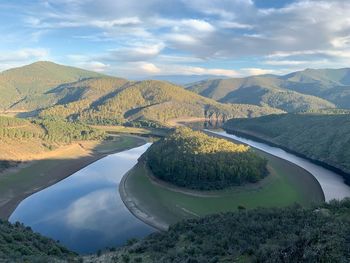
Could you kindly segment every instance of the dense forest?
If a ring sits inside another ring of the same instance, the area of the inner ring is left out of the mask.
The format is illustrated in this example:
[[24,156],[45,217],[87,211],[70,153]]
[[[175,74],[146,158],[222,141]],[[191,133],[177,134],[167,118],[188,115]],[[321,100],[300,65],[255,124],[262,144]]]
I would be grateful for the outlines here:
[[61,260],[72,262],[79,262],[76,254],[70,251],[53,240],[42,236],[39,234],[35,233],[28,227],[26,227],[19,223],[12,224],[6,221],[0,220],[0,262],[57,262]]
[[[350,175],[350,116],[347,114],[339,114],[335,115],[329,114],[284,114],[282,115],[274,115],[250,119],[232,119],[225,123],[224,128],[230,132],[242,132],[273,143],[305,156],[311,159],[316,160],[337,168]],[[348,184],[350,182],[350,176],[344,175]]]
[[247,146],[235,144],[226,140],[211,137],[201,132],[182,127],[177,129],[169,136],[153,144],[145,154],[146,161],[155,176],[161,179],[182,187],[186,187],[194,189],[208,190],[219,189],[235,185],[240,185],[249,182],[256,182],[261,179],[267,174],[266,165],[266,160],[260,157]]

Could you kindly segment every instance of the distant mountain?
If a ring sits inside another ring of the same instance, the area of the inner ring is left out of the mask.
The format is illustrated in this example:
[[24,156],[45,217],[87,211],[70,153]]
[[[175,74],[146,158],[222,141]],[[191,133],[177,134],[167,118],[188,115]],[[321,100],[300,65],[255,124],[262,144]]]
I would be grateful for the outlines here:
[[55,102],[50,100],[43,102],[40,101],[40,96],[51,89],[56,87],[62,84],[77,81],[83,79],[95,77],[102,77],[105,75],[73,67],[59,65],[51,62],[37,62],[23,67],[11,69],[0,73],[0,110],[31,110],[35,109],[39,106],[48,106]]
[[[202,95],[216,100],[223,103],[239,103],[252,104],[262,106],[268,105],[268,106],[281,109],[288,112],[318,110],[324,108],[333,108],[336,106],[331,102],[318,97],[306,94],[303,94],[301,90],[293,89],[290,81],[284,79],[285,75],[281,77],[272,75],[263,75],[261,76],[254,76],[243,78],[217,79],[201,81],[188,86],[188,89]],[[294,82],[295,86],[301,86],[304,84],[299,82]]]
[[223,79],[228,78],[224,76],[212,75],[155,75],[157,76],[152,76],[148,79],[157,80],[166,81],[179,85],[183,85],[200,81],[205,80],[212,79],[216,79],[218,78]]
[[282,81],[282,86],[283,88],[295,91],[306,94],[317,96],[325,99],[333,103],[340,108],[350,108],[350,68],[344,68],[340,69],[306,69],[306,70],[293,73],[280,77]]

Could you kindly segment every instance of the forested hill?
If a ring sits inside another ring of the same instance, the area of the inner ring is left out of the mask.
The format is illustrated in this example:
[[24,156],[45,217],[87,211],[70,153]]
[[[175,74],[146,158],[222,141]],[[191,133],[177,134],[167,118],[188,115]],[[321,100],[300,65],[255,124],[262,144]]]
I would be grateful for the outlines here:
[[[337,263],[350,262],[350,223],[349,219],[350,211],[350,200],[345,200],[341,202],[334,202],[310,209],[303,209],[299,207],[295,207],[280,209],[261,209],[220,214],[207,216],[199,219],[185,221],[170,227],[169,231],[154,234],[143,240],[132,243],[126,247],[108,255],[109,260],[104,262],[157,262],[161,263],[174,262],[190,262],[194,263],[211,262],[223,263],[236,262],[255,263],[253,262],[276,263],[317,262],[332,262]],[[98,262],[98,257],[91,261]]]
[[59,65],[51,62],[46,62],[37,62],[23,67],[11,69],[0,73],[0,110],[10,109],[11,110],[32,110],[41,107],[50,105],[53,101],[41,101],[39,96],[62,84],[76,81],[87,78],[105,76],[98,73],[72,67]]
[[267,175],[267,171],[266,167],[267,161],[258,155],[248,147],[241,144],[235,144],[226,140],[208,136],[205,133],[182,127],[177,129],[169,136],[153,144],[144,155],[147,164],[155,176],[162,180],[167,181],[179,186],[195,189],[206,190],[220,189],[249,182],[253,183],[258,181]]
[[278,108],[288,112],[294,112],[316,110],[324,108],[334,108],[335,104],[319,97],[303,94],[301,90],[295,91],[287,88],[285,83],[288,82],[276,76],[266,75],[268,76],[257,76],[244,78],[222,79],[217,79],[202,81],[190,85],[188,89],[202,95],[216,100],[223,103],[242,103],[258,105],[262,106],[267,105],[271,107]]
[[[229,120],[224,126],[227,131],[236,131],[243,132],[268,141],[304,155],[309,158],[323,162],[334,167],[338,168],[350,175],[350,115],[346,114],[339,114],[335,115],[329,114],[283,114],[281,115],[274,115],[246,120],[242,119]],[[344,175],[348,184],[350,184],[350,177]]]
[[268,107],[260,107],[252,105],[230,104],[222,104],[210,99],[206,98],[167,82],[150,80],[137,82],[126,82],[120,79],[108,78],[101,79],[93,79],[80,82],[73,85],[65,85],[61,90],[51,91],[66,94],[70,94],[57,105],[49,108],[41,112],[41,116],[58,116],[70,119],[77,119],[91,123],[104,124],[121,124],[130,121],[142,119],[150,120],[160,122],[165,122],[170,119],[182,117],[217,118],[226,119],[234,117],[247,117],[260,116],[268,114],[282,112],[278,110]]

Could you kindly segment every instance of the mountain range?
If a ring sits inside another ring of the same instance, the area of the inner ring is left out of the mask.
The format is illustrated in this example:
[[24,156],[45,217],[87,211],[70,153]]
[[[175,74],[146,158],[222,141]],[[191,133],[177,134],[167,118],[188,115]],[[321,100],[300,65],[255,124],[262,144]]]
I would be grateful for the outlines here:
[[216,118],[225,119],[235,117],[259,116],[274,113],[281,113],[279,109],[241,104],[224,104],[197,94],[169,82],[155,80],[131,81],[84,70],[60,65],[50,62],[37,62],[30,65],[6,71],[0,74],[0,93],[6,96],[1,96],[0,105],[1,111],[14,112],[31,112],[30,116],[63,117],[69,119],[79,119],[91,123],[118,124],[143,119],[163,122],[170,119],[181,117]]
[[251,76],[243,78],[215,79],[204,80],[181,86],[166,81],[154,80],[132,81],[127,79],[114,77],[77,68],[60,65],[50,62],[41,61],[22,67],[8,70],[0,73],[0,110],[4,112],[22,112],[24,116],[61,117],[73,120],[83,120],[90,123],[119,124],[131,121],[144,120],[163,122],[173,118],[186,117],[225,119],[236,117],[254,117],[273,113],[319,111],[323,109],[342,108],[350,108],[350,69],[308,69],[282,76],[272,75]]

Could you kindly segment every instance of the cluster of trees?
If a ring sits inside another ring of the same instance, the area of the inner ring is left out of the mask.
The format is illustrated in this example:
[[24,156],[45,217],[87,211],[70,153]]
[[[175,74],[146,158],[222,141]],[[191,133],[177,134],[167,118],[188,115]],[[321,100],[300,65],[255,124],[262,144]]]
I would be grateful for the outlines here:
[[311,159],[315,160],[339,169],[344,172],[344,176],[348,184],[350,184],[350,168],[350,116],[346,114],[284,114],[282,115],[274,115],[251,119],[232,119],[225,123],[224,128],[229,132],[242,132],[273,143]]
[[19,223],[12,224],[6,221],[0,220],[0,262],[55,262],[60,260],[64,260],[70,262],[78,262],[76,253],[70,251],[53,240],[42,236],[39,234],[35,233],[28,227],[26,227]]
[[69,122],[65,120],[59,119],[39,119],[32,122],[41,126],[45,130],[45,134],[42,138],[46,141],[53,142],[60,142],[69,143],[73,141],[84,140],[92,140],[101,139],[104,137],[104,133],[89,126],[85,124],[77,122]]
[[104,133],[89,126],[78,122],[69,122],[63,119],[45,118],[47,119],[35,119],[31,121],[8,117],[0,116],[0,138],[19,139],[38,139],[46,142],[63,143],[68,143],[79,140],[88,140],[101,139],[104,137]]
[[195,189],[207,190],[218,189],[235,185],[240,185],[247,182],[256,182],[267,175],[266,160],[255,153],[247,146],[235,144],[226,140],[211,137],[201,132],[182,127],[177,129],[169,136],[153,144],[145,154],[146,161],[155,176],[165,181],[167,181],[179,186]]
[[320,207],[315,207],[308,209],[304,209],[298,206],[280,209],[270,209],[242,210],[236,213],[225,213],[207,216],[199,219],[188,220],[171,226],[167,232],[153,234],[143,240],[134,243],[115,254],[115,262],[190,262],[194,263],[209,262],[268,262],[272,263],[317,262],[350,262],[350,221],[348,217],[350,210],[350,200],[343,201],[333,201]]

